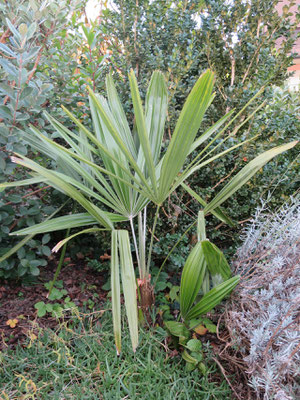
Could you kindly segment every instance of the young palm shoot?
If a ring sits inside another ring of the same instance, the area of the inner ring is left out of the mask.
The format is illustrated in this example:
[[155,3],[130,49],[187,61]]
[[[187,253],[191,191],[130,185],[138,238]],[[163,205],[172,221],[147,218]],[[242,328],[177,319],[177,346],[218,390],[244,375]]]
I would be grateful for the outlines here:
[[[204,212],[200,211],[198,217],[198,224],[197,228],[198,236],[198,242],[191,252],[184,266],[181,279],[180,292],[180,311],[183,319],[187,324],[190,320],[198,318],[212,309],[221,302],[221,300],[229,294],[239,282],[239,276],[231,277],[231,270],[224,255],[216,246],[206,239],[204,216]],[[199,301],[199,294],[201,298]]]

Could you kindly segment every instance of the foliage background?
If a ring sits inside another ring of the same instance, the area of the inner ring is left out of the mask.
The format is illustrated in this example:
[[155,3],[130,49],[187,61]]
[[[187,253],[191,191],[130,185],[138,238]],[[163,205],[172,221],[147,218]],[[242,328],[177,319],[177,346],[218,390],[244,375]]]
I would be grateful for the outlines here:
[[[288,8],[280,18],[275,10],[276,0],[256,0],[249,2],[212,0],[202,1],[180,1],[118,0],[108,3],[99,1],[100,9],[98,17],[93,21],[88,19],[85,7],[87,2],[69,1],[43,3],[32,1],[0,1],[1,14],[0,107],[0,165],[2,182],[11,176],[18,178],[22,171],[14,169],[7,156],[7,151],[28,152],[34,158],[40,158],[22,143],[22,131],[30,122],[51,135],[41,113],[45,108],[69,128],[74,128],[59,106],[63,103],[86,124],[91,124],[86,92],[87,84],[102,93],[104,87],[104,77],[107,72],[112,72],[127,114],[132,115],[127,73],[131,67],[136,71],[140,88],[144,92],[153,70],[158,69],[164,72],[168,83],[170,100],[165,140],[167,144],[185,99],[198,76],[207,68],[215,70],[217,95],[204,120],[203,130],[231,108],[241,109],[263,85],[265,89],[258,102],[266,101],[266,106],[232,138],[231,144],[259,133],[259,138],[239,151],[231,154],[223,161],[209,166],[188,183],[209,200],[221,188],[227,178],[240,169],[245,162],[261,151],[296,138],[299,127],[299,95],[280,89],[288,75],[287,68],[291,64],[294,55],[290,54],[295,37],[295,24],[291,23]],[[226,203],[227,212],[240,226],[250,217],[261,197],[271,190],[274,209],[288,196],[294,193],[299,185],[297,181],[297,148],[268,164],[250,183],[242,188],[235,197]],[[57,193],[33,186],[27,193],[23,190],[1,193],[0,202],[1,231],[0,242],[0,256],[15,243],[8,235],[12,229],[32,224],[43,219],[61,205],[63,200]],[[166,202],[160,215],[157,237],[156,258],[158,264],[170,247],[197,215],[198,205],[187,195],[179,190]],[[25,250],[0,264],[0,277],[11,277],[37,275],[44,261],[42,257],[50,254],[47,238],[36,238],[27,244]],[[212,216],[208,221],[208,236],[229,255],[234,252],[238,242],[239,230],[220,225]],[[194,239],[193,232],[170,258],[170,266],[176,271],[182,266],[185,255]],[[106,252],[109,247],[109,238],[104,238],[94,246],[89,239],[86,250],[80,242],[80,249],[87,253],[96,246],[99,252]],[[74,254],[80,250],[75,241],[70,248]],[[27,32],[16,44],[25,24]],[[22,55],[27,53],[33,55],[25,63]],[[280,46],[276,45],[278,38],[284,38]],[[7,53],[3,46],[9,49],[14,55]],[[28,35],[31,26],[32,35]]]

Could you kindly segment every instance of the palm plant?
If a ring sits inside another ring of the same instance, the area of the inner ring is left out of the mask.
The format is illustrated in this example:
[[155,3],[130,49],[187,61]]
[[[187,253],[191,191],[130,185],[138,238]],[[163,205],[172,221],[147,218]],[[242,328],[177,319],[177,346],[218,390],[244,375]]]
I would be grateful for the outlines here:
[[[197,234],[198,239],[197,243],[189,255],[183,268],[181,279],[180,292],[180,311],[182,319],[187,323],[192,320],[194,320],[212,310],[215,306],[219,304],[223,298],[229,294],[239,282],[239,276],[232,277],[230,267],[223,253],[212,243],[206,237],[204,211],[199,211],[198,215]],[[201,299],[196,302],[200,292],[202,295]]]
[[[145,311],[154,301],[150,270],[150,265],[154,234],[160,208],[165,199],[192,174],[208,164],[245,143],[240,143],[216,154],[212,154],[233,134],[224,135],[226,131],[256,97],[259,93],[238,113],[233,117],[233,111],[229,112],[200,136],[196,138],[205,112],[214,99],[213,88],[214,75],[209,69],[200,77],[191,91],[185,103],[166,151],[162,154],[163,137],[168,104],[167,87],[162,73],[157,71],[152,74],[143,108],[136,78],[132,70],[129,75],[130,87],[135,119],[133,131],[131,131],[111,76],[106,77],[107,100],[89,89],[89,97],[94,133],[87,129],[76,117],[63,107],[64,110],[78,128],[77,132],[69,130],[52,117],[46,113],[46,117],[66,146],[59,144],[31,126],[31,134],[24,133],[23,138],[36,150],[55,160],[58,169],[50,170],[24,156],[17,154],[12,159],[15,163],[31,169],[33,177],[24,181],[0,184],[0,188],[44,182],[74,199],[86,211],[52,219],[14,233],[18,235],[35,234],[70,228],[86,227],[54,246],[56,251],[69,240],[78,235],[104,230],[112,231],[111,254],[112,305],[116,346],[119,353],[121,346],[120,285],[120,269],[126,308],[133,349],[138,345],[138,326],[135,276],[130,248],[128,231],[115,229],[115,224],[124,221],[129,221],[136,254],[139,276],[138,285],[141,308]],[[231,223],[229,219],[220,208],[220,205],[253,176],[255,172],[276,155],[294,146],[297,143],[293,142],[268,151],[257,157],[241,170],[208,205],[198,194],[193,193],[203,207],[204,215],[211,212],[224,222]],[[147,255],[146,237],[147,205],[151,202],[157,206]],[[186,159],[205,142],[209,143],[186,165]],[[138,235],[135,234],[133,219],[138,219]],[[235,132],[252,117],[253,113],[236,128]],[[104,206],[112,211],[104,211],[99,205]],[[224,139],[216,141],[225,135]]]

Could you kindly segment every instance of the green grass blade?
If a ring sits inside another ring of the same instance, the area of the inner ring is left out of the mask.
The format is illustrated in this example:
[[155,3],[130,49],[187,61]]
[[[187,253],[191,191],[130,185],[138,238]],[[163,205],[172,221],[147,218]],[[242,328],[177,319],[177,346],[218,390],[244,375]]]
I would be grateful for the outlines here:
[[[234,222],[228,217],[222,209],[221,207],[216,207],[215,209],[211,211],[212,214],[221,221],[227,224],[232,227],[235,226]],[[207,205],[207,202],[202,199],[197,193],[184,183],[181,183],[181,186],[204,207],[208,206]]]
[[190,149],[189,154],[190,154],[194,151],[202,144],[214,134],[227,120],[234,112],[234,108],[224,116],[219,119],[219,120],[203,133],[200,137],[195,140]]
[[[144,188],[141,182],[136,179],[131,173],[129,169],[124,166],[124,162],[122,163],[118,157],[117,157],[110,151],[87,130],[68,110],[64,109],[68,115],[77,125],[82,131],[99,149],[106,157],[106,160],[110,160],[110,166],[113,163],[118,166],[120,170],[122,170],[128,179],[124,179],[124,175],[122,176],[116,174],[114,168],[112,171],[108,169],[103,168],[92,162],[84,158],[84,157],[69,150],[48,138],[43,136],[43,139],[49,143],[51,142],[53,146],[65,153],[85,163],[90,166],[94,169],[118,181],[122,182],[128,187],[135,189],[139,192],[144,193],[145,196],[149,197],[149,192],[141,190],[140,187]],[[96,175],[105,188],[110,194],[112,197],[116,197],[116,195],[102,176]],[[137,187],[131,183],[131,179],[137,185]],[[61,131],[58,132],[62,135]]]
[[131,91],[132,101],[135,115],[135,119],[140,145],[143,151],[144,156],[148,174],[151,180],[153,190],[156,196],[157,190],[157,186],[155,173],[154,162],[152,155],[150,142],[149,137],[149,132],[147,131],[145,117],[139,92],[138,87],[137,81],[135,76],[133,70],[131,70],[129,75],[129,79]]
[[26,179],[25,180],[10,182],[4,182],[0,183],[0,191],[1,191],[6,188],[11,187],[16,187],[30,185],[44,182],[44,178],[38,176],[38,177]]
[[89,91],[91,100],[99,112],[104,123],[117,144],[124,155],[145,186],[146,190],[152,193],[152,189],[143,173],[135,160],[132,156],[126,145],[123,141],[118,132],[107,115],[104,108],[93,91],[88,87]]
[[[66,142],[70,147],[74,151],[82,156],[85,155],[87,150],[92,153],[98,154],[96,148],[89,144],[87,140],[87,135],[81,131],[79,127],[81,134],[75,133],[70,130],[63,125],[48,113],[44,112],[45,116],[49,122],[53,127]],[[37,134],[42,135],[34,126],[31,126],[31,130],[34,130]]]
[[159,161],[166,117],[167,116],[168,98],[167,88],[163,74],[159,71],[155,71],[152,75],[148,89],[146,97],[145,106],[145,120],[147,131],[149,134],[149,139],[154,165]]
[[67,237],[59,242],[53,247],[52,252],[58,252],[62,246],[75,237],[79,235],[89,233],[93,233],[106,230],[107,229],[99,228],[88,228],[90,229],[85,229],[81,231]]
[[204,213],[203,211],[199,211],[198,214],[197,231],[197,236],[198,242],[206,240],[206,236],[205,219]]
[[[114,160],[104,152],[100,150],[100,154],[103,162],[106,169],[113,173],[120,178],[122,178],[122,180],[114,178],[111,174],[109,177],[114,190],[121,202],[127,210],[131,210],[132,205],[131,200],[131,193],[132,191],[129,185],[132,181],[132,177],[130,167],[127,159],[121,150],[102,118],[99,110],[94,103],[90,96],[90,104],[93,123],[96,136],[99,141],[106,149],[109,149],[110,153],[114,155],[114,158],[118,160],[118,164],[113,161]],[[119,135],[126,145],[126,136],[122,128],[120,128],[114,116],[114,110],[111,110],[107,101],[103,96],[96,95],[99,103]],[[126,184],[123,180],[127,182]],[[127,214],[131,211],[127,212]]]
[[[31,234],[29,234],[18,243],[2,256],[0,258],[0,263],[4,261],[4,260],[8,258],[15,253],[22,247],[30,240],[35,236],[35,233]],[[56,210],[49,216],[47,217],[46,221],[47,221],[53,217],[55,215],[66,205],[69,200],[67,200],[63,205]],[[43,233],[44,233],[44,231],[40,232]]]
[[[16,231],[11,233],[11,235],[18,235],[16,236],[31,234],[37,234],[56,231],[63,230],[70,228],[76,228],[85,226],[98,224],[98,221],[94,217],[87,213],[80,213],[78,214],[73,214],[59,217],[50,219],[51,220],[46,220],[38,224]],[[111,218],[113,222],[120,222],[118,221],[113,221],[112,215],[115,214],[110,214],[109,218]]]
[[58,153],[60,150],[61,157],[67,161],[79,174],[90,180],[95,188],[96,189],[105,196],[107,197],[108,201],[115,204],[115,208],[121,213],[122,208],[124,211],[124,208],[118,197],[115,193],[109,186],[105,179],[100,173],[97,177],[101,183],[105,186],[106,192],[101,186],[96,184],[94,179],[88,176],[87,172],[80,165],[73,160],[67,159],[64,153],[72,158],[73,157],[80,161],[85,163],[93,168],[94,172],[98,171],[123,183],[128,187],[132,188],[143,196],[148,197],[152,195],[143,190],[143,186],[140,181],[136,180],[134,176],[127,172],[136,185],[133,184],[129,181],[122,178],[121,176],[114,173],[93,163],[68,149],[56,143],[45,137],[44,139],[47,141],[52,142],[52,145],[57,149]]
[[243,142],[233,146],[226,150],[212,157],[205,161],[202,162],[201,163],[202,159],[197,162],[194,166],[189,169],[188,167],[182,174],[177,177],[175,182],[173,186],[171,188],[169,192],[169,195],[189,177],[196,172],[205,166],[217,159],[222,157],[228,153],[238,148],[251,141],[255,140],[258,135],[255,136]]
[[[36,148],[35,143],[45,142],[46,146],[43,152],[47,155],[49,150],[55,153],[55,157],[54,159],[57,163],[67,175],[71,176],[75,179],[80,180],[79,177],[86,181],[91,186],[92,186],[108,200],[116,209],[121,210],[122,206],[117,197],[105,178],[102,173],[111,173],[100,167],[89,159],[86,159],[79,146],[75,145],[73,141],[69,140],[68,136],[65,131],[69,131],[51,117],[47,116],[48,119],[59,134],[72,148],[68,149],[45,136],[35,128],[31,126],[31,130],[34,134],[35,138],[35,142],[34,142],[30,141],[32,147]],[[84,141],[84,140],[77,136],[77,139],[81,145]],[[29,141],[29,136],[25,134],[26,141]],[[92,152],[93,147],[91,145],[88,149]],[[92,176],[87,170],[93,171]],[[98,154],[94,148],[94,150],[97,156]],[[75,161],[74,158],[80,162]],[[96,178],[100,181],[98,182],[95,178]]]
[[15,253],[22,247],[30,240],[36,235],[34,234],[29,234],[14,246],[2,256],[0,258],[0,263],[7,259],[8,258]]
[[35,171],[42,176],[51,184],[57,187],[65,193],[70,197],[75,200],[85,208],[98,222],[100,224],[109,229],[113,229],[113,225],[105,213],[93,204],[88,200],[76,189],[70,185],[66,183],[63,179],[58,178],[53,172],[42,167],[38,164],[34,162],[26,157],[19,155],[20,158],[12,157],[12,161],[20,165],[22,165]]
[[118,130],[122,135],[123,139],[126,144],[132,155],[136,160],[137,156],[137,153],[132,134],[131,133],[126,116],[118,96],[111,74],[108,74],[106,78],[106,86],[109,104],[112,113],[118,126]]

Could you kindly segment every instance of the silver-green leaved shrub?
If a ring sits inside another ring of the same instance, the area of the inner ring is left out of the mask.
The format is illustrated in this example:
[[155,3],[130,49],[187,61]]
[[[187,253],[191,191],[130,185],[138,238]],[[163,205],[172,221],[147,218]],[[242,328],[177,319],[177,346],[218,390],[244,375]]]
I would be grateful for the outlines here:
[[248,368],[249,384],[257,392],[257,398],[283,400],[300,398],[299,380],[300,358],[300,331],[299,327],[300,295],[300,202],[299,195],[297,199],[292,199],[273,215],[268,213],[266,203],[258,210],[251,224],[246,228],[243,238],[243,245],[237,252],[236,270],[241,276],[241,283],[236,292],[227,317],[227,325],[241,352]]

